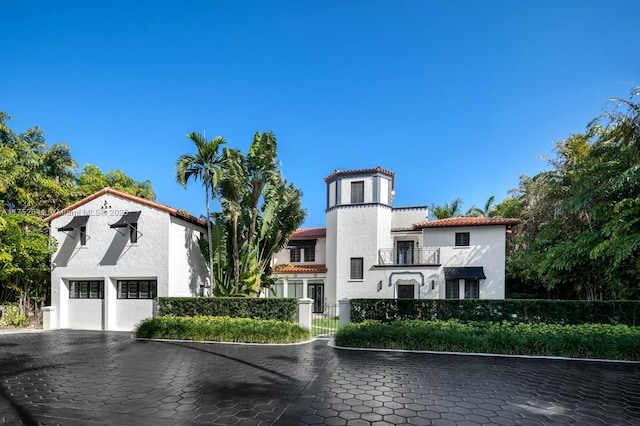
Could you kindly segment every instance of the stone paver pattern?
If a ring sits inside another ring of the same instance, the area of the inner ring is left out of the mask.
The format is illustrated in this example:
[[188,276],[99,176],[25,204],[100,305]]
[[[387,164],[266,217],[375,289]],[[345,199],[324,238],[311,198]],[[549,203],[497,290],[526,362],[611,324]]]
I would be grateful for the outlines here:
[[129,333],[60,330],[37,333],[0,333],[0,423],[14,424],[113,425],[194,425],[207,424],[230,425],[476,425],[480,424],[503,425],[640,425],[640,364],[407,353],[351,351],[330,348],[324,340],[300,345],[265,346],[146,341],[134,340]]

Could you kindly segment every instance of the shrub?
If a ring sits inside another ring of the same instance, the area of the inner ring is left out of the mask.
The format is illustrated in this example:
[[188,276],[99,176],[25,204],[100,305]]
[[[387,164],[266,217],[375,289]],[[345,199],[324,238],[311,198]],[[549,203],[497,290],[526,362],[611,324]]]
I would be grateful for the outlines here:
[[135,333],[136,337],[145,338],[208,341],[246,343],[295,343],[310,339],[310,332],[295,323],[285,321],[242,318],[203,316],[186,317],[168,316],[160,316],[146,319],[137,327]]
[[188,316],[226,316],[234,318],[243,318],[272,319],[293,322],[297,321],[298,311],[298,300],[293,298],[244,298],[222,297],[158,297],[158,309],[159,315]]
[[351,320],[356,323],[369,319],[390,322],[399,319],[448,320],[454,318],[464,321],[482,321],[522,323],[590,324],[624,324],[633,326],[640,325],[640,301],[591,301],[569,300],[505,300],[471,299],[454,300],[448,299],[351,299]]
[[360,323],[350,323],[338,330],[335,339],[337,345],[351,347],[486,353],[558,356],[571,357],[640,360],[640,327],[631,327],[624,325],[589,324],[581,325],[537,324],[502,322],[471,322],[465,323],[453,319],[445,321],[398,320],[388,323],[375,320],[367,320]]
[[0,318],[0,324],[10,326],[27,326],[29,323],[28,317],[21,313],[21,309],[17,304],[13,303],[8,303],[4,305],[2,311],[2,315]]

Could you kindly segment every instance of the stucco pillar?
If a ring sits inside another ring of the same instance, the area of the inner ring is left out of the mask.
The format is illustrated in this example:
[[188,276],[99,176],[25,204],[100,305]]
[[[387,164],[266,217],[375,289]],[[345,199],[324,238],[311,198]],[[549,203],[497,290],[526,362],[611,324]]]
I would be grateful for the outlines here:
[[304,299],[308,298],[308,279],[305,278],[301,281],[303,281],[303,294],[302,296]]
[[312,315],[313,299],[303,298],[298,300],[299,310],[299,323],[301,327],[311,330],[312,328]]
[[282,278],[283,284],[283,293],[282,297],[285,298],[289,297],[288,296],[288,277],[286,276]]
[[339,300],[339,326],[342,327],[347,324],[351,322],[351,313],[350,298],[344,298]]
[[43,308],[43,330],[50,330],[59,328],[57,314],[55,306],[47,306]]

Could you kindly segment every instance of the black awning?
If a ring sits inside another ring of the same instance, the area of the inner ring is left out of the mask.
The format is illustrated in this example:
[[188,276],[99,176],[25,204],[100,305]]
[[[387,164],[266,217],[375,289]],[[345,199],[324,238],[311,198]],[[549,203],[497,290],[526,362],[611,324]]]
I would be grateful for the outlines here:
[[74,216],[70,222],[65,226],[58,228],[58,231],[69,232],[82,227],[86,226],[87,222],[88,222],[89,216]]
[[137,211],[138,212],[128,212],[123,215],[116,223],[110,225],[111,228],[117,228],[128,227],[129,225],[137,223],[139,217],[141,212]]
[[312,239],[308,240],[290,240],[287,245],[288,250],[289,249],[294,248],[315,248],[316,244],[316,239]]
[[486,279],[483,269],[483,267],[445,267],[444,269],[445,279]]

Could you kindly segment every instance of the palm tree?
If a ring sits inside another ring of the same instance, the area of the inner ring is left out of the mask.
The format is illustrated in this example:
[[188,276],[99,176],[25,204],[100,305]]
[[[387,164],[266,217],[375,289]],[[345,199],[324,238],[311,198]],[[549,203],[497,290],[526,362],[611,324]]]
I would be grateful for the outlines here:
[[432,210],[431,214],[438,219],[452,218],[453,217],[461,216],[461,210],[463,202],[459,197],[450,202],[446,202],[444,205],[436,205],[432,206]]
[[[209,141],[202,135],[196,132],[191,132],[186,136],[195,144],[196,150],[195,154],[185,154],[180,156],[176,164],[176,181],[186,189],[189,179],[200,180],[205,188],[205,193],[208,239],[210,242],[211,234],[210,199],[213,197],[219,182],[222,162],[222,156],[219,151],[219,146],[226,143],[225,137],[217,136]],[[209,249],[210,284],[213,286],[213,249]]]
[[494,213],[495,208],[493,205],[495,201],[495,197],[491,195],[485,204],[484,209],[482,209],[474,205],[466,212],[465,216],[470,217],[492,217]]

